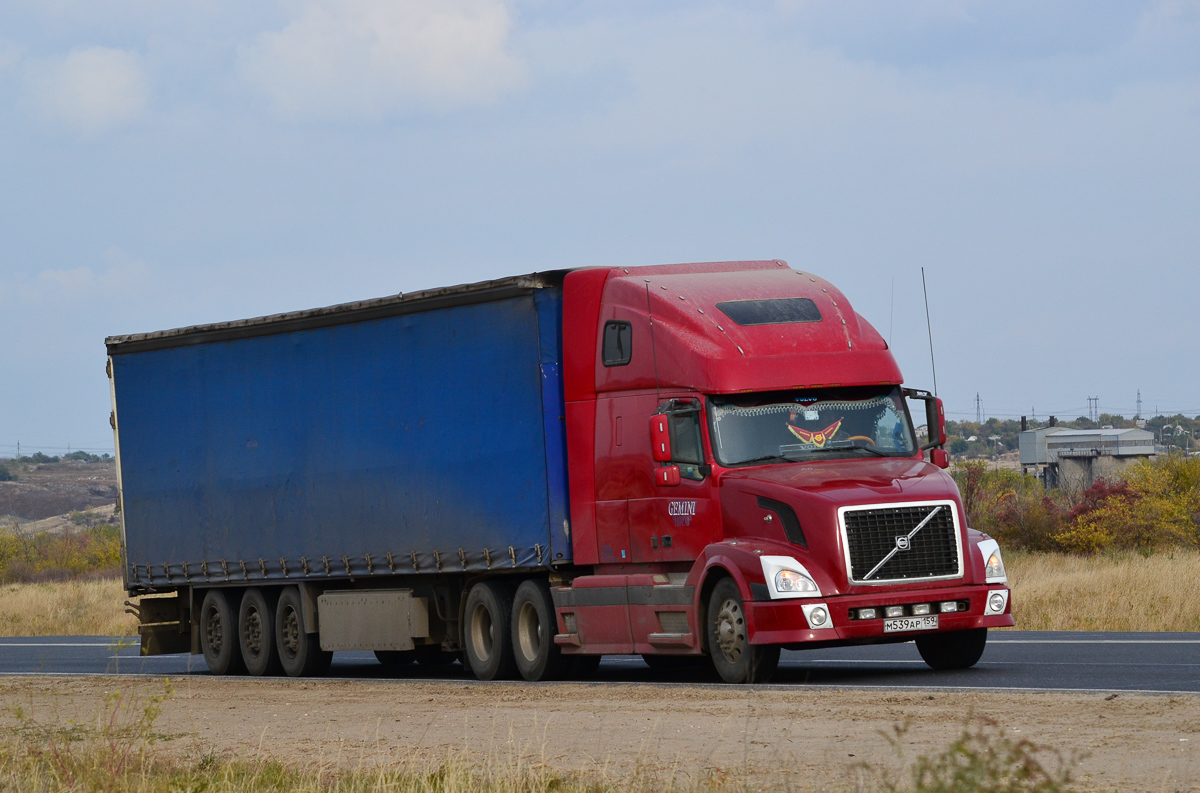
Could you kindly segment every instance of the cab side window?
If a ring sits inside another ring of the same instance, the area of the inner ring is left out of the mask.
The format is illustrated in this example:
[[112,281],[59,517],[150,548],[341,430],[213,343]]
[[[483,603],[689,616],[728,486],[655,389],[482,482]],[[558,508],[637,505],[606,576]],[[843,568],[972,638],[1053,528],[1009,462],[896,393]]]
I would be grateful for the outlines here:
[[603,336],[602,361],[605,367],[623,366],[630,363],[632,352],[632,327],[629,321],[607,321],[604,327]]

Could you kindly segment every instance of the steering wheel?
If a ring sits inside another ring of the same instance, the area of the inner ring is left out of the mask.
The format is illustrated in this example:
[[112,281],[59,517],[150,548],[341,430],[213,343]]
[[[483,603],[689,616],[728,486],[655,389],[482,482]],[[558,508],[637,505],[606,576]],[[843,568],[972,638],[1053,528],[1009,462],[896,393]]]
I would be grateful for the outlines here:
[[854,441],[859,440],[867,442],[870,446],[874,447],[878,444],[871,438],[867,436],[860,435],[849,436],[848,440]]

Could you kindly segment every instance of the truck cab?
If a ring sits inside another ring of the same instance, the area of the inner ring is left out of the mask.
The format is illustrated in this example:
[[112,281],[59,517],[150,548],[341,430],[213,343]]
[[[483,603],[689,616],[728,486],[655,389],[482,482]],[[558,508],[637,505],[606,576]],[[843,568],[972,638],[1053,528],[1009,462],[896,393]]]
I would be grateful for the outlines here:
[[[983,652],[987,628],[1013,625],[999,550],[994,541],[968,529],[957,487],[947,472],[942,404],[930,393],[907,388],[885,340],[829,281],[776,261],[583,270],[569,273],[564,282],[564,383],[575,574],[553,590],[560,631],[554,640],[568,653],[634,653],[664,657],[707,654],[727,682],[752,682],[770,677],[782,648],[913,640],[934,668],[970,667]],[[923,405],[929,437],[917,438],[909,402]]]

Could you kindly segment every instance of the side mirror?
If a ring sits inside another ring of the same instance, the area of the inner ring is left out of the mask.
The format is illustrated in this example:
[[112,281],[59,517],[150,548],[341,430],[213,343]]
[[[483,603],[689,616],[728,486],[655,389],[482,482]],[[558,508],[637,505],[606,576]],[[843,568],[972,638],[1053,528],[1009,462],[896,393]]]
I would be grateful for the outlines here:
[[947,441],[947,434],[943,401],[927,391],[905,388],[902,392],[905,398],[919,399],[925,402],[926,412],[926,422],[928,430],[928,442],[920,447],[923,451],[943,446]]
[[946,469],[950,466],[949,454],[945,449],[939,448],[933,448],[930,453],[930,462],[941,469]]
[[943,401],[939,398],[934,398],[926,401],[927,423],[929,430],[929,443],[934,446],[943,446],[947,441],[947,436],[944,407]]
[[680,469],[678,465],[660,467],[655,469],[655,481],[658,486],[678,486],[681,482],[681,476]]
[[[669,430],[668,416],[664,414],[656,414],[651,416],[650,423],[650,430],[652,450],[652,459],[657,462],[669,462],[672,458],[672,454]],[[678,478],[678,468],[675,474]]]

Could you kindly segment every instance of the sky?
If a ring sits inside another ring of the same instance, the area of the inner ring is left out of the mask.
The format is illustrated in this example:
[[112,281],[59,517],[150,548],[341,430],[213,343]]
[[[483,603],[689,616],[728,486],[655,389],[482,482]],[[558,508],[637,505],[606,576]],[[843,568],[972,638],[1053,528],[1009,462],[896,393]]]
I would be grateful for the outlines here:
[[566,267],[775,258],[830,279],[889,340],[910,386],[933,387],[921,276],[925,271],[939,391],[951,418],[975,418],[977,392],[986,416],[1083,416],[1093,395],[1101,411],[1133,415],[1140,389],[1144,412],[1200,414],[1196,348],[1200,330],[1200,2],[798,0],[713,2],[551,0],[192,0],[4,0],[0,19],[0,454],[112,449],[104,337],[239,318]]

